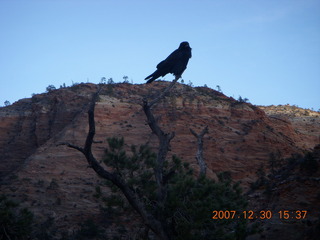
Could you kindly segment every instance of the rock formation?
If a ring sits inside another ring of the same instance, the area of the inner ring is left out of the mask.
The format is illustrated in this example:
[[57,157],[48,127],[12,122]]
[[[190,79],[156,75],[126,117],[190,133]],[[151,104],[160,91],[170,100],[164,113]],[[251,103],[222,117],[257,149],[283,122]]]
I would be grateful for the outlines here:
[[[70,233],[79,228],[79,223],[87,217],[106,223],[100,210],[101,201],[94,197],[95,187],[101,185],[101,181],[87,165],[86,161],[80,153],[64,146],[58,146],[62,142],[70,142],[83,147],[88,128],[87,109],[92,95],[98,87],[93,84],[81,84],[72,87],[53,90],[48,93],[35,95],[31,98],[21,100],[9,106],[0,108],[0,182],[1,192],[20,201],[34,213],[40,222],[53,219],[56,228]],[[190,128],[199,133],[206,125],[209,131],[204,137],[203,152],[207,167],[207,176],[215,178],[217,172],[229,171],[234,181],[240,181],[245,190],[249,190],[249,185],[257,180],[256,172],[263,165],[269,172],[270,154],[275,154],[282,159],[313,149],[320,141],[320,113],[311,111],[303,115],[304,110],[291,114],[279,107],[258,107],[248,103],[239,102],[211,89],[204,87],[195,88],[177,83],[168,96],[155,107],[155,115],[159,116],[159,122],[168,132],[175,131],[175,136],[171,143],[171,153],[190,163],[197,173],[199,169],[195,156],[197,149],[196,138],[190,133]],[[141,104],[143,98],[155,96],[169,83],[163,82],[156,82],[151,85],[113,84],[104,84],[95,111],[96,131],[94,153],[99,159],[107,145],[106,137],[123,136],[128,147],[147,143],[156,150],[157,142],[147,125]],[[289,185],[281,194],[291,189]],[[108,193],[107,186],[102,189]],[[307,195],[306,191],[298,194]],[[313,204],[310,200],[305,204]],[[281,202],[288,204],[286,199]]]

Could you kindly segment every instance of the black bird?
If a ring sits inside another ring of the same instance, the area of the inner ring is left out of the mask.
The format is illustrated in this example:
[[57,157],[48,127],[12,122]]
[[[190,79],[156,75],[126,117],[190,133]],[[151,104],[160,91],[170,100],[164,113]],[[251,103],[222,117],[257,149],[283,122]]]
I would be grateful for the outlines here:
[[160,62],[157,66],[157,70],[153,73],[144,79],[147,80],[147,84],[152,82],[161,76],[163,77],[164,76],[169,73],[172,73],[176,78],[180,78],[182,74],[187,67],[188,62],[191,57],[192,57],[191,50],[189,43],[185,41],[185,42],[180,43],[180,45],[178,49],[173,52],[164,60]]

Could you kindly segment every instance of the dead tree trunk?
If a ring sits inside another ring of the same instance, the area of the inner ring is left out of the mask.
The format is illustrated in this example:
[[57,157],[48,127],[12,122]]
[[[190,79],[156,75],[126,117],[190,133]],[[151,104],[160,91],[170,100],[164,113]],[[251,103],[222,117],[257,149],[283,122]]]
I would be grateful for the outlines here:
[[206,126],[202,131],[200,134],[195,133],[190,127],[190,131],[197,139],[197,145],[198,149],[197,150],[196,157],[198,164],[200,168],[200,172],[199,177],[205,176],[206,174],[206,169],[207,167],[203,157],[203,137],[207,132],[208,134],[208,126]]
[[[120,189],[127,199],[130,204],[135,210],[142,218],[145,224],[156,234],[158,238],[164,240],[168,240],[169,237],[165,230],[163,223],[153,216],[148,213],[144,205],[140,200],[138,196],[126,185],[124,180],[120,176],[109,171],[103,168],[93,155],[92,152],[92,145],[94,141],[95,131],[95,123],[94,116],[95,104],[99,94],[100,88],[94,95],[91,102],[88,112],[89,129],[85,143],[84,147],[80,147],[69,143],[61,143],[58,145],[65,145],[69,147],[77,150],[84,154],[90,167],[101,177],[110,181],[114,184]],[[168,146],[168,139],[170,139],[174,136],[169,135],[168,137],[164,137],[164,144],[165,146],[161,148],[163,153],[158,155],[163,156],[166,154],[166,146]],[[157,175],[160,182],[162,181],[160,172],[158,169]],[[157,129],[156,125],[154,129]]]
[[157,208],[158,216],[157,216],[161,223],[164,229],[168,229],[167,228],[166,220],[161,217],[161,213],[164,209],[164,205],[166,200],[167,194],[167,181],[169,177],[172,173],[163,176],[163,166],[165,159],[166,161],[167,154],[170,148],[170,141],[174,138],[175,134],[174,132],[169,133],[165,133],[160,127],[157,122],[151,110],[153,105],[159,102],[169,91],[172,88],[179,78],[180,77],[176,77],[168,87],[157,97],[149,102],[145,99],[143,99],[143,109],[145,114],[147,118],[148,124],[152,132],[157,136],[159,144],[158,149],[156,167],[155,165],[154,172],[157,185]]

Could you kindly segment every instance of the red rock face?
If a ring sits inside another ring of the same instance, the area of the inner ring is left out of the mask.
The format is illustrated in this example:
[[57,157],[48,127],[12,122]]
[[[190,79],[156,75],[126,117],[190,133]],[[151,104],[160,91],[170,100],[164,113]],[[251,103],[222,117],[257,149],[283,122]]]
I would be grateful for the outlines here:
[[277,106],[259,107],[264,110],[273,122],[274,121],[276,126],[282,125],[281,121],[285,122],[289,122],[294,130],[294,131],[299,137],[295,143],[299,146],[304,149],[310,149],[314,147],[314,143],[320,143],[320,113],[307,109],[302,109],[295,106],[285,105],[281,105]]
[[74,120],[77,115],[85,108],[90,96],[90,90],[94,87],[87,86],[83,88],[83,93],[79,93],[66,89],[64,89],[46,94],[35,95],[32,99],[24,99],[8,107],[0,108],[0,116],[1,120],[0,127],[0,180],[8,174],[15,171],[22,166],[27,158],[33,154],[36,150],[50,139],[54,138],[58,133]]
[[[87,165],[86,161],[80,153],[64,146],[57,146],[62,142],[69,142],[80,146],[84,144],[88,128],[87,111],[91,96],[98,88],[94,84],[83,84],[68,88],[56,90],[46,94],[37,95],[30,99],[24,99],[10,106],[0,109],[0,167],[2,183],[1,190],[25,203],[42,220],[52,216],[56,221],[56,226],[73,230],[84,215],[99,216],[99,206],[101,202],[94,198],[95,188],[101,181]],[[159,103],[153,110],[165,132],[175,132],[175,136],[171,143],[171,153],[190,163],[197,174],[198,168],[195,157],[196,151],[196,140],[190,131],[190,127],[199,134],[206,125],[210,132],[204,136],[204,157],[208,167],[207,174],[211,177],[216,177],[216,172],[230,171],[234,181],[241,181],[244,188],[248,189],[248,185],[256,179],[256,171],[261,165],[268,166],[271,153],[277,153],[283,158],[313,147],[319,143],[319,126],[319,113],[313,112],[314,120],[309,119],[307,124],[297,116],[283,119],[283,114],[273,115],[265,108],[266,113],[254,105],[238,102],[216,91],[206,88],[192,88],[185,85],[177,84],[164,100]],[[157,139],[152,135],[141,107],[142,99],[146,97],[151,99],[167,86],[167,82],[155,82],[149,85],[138,85],[124,84],[104,85],[95,109],[96,135],[94,140],[103,142],[94,145],[94,153],[99,160],[107,144],[106,137],[122,136],[128,146],[148,143],[157,151]]]

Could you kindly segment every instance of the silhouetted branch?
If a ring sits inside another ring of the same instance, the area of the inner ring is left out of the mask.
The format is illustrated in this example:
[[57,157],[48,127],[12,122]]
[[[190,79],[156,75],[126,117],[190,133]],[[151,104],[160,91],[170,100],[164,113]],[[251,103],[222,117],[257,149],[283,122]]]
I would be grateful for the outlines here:
[[206,126],[201,132],[200,134],[195,133],[190,127],[190,131],[197,139],[197,143],[198,149],[196,154],[196,158],[200,168],[200,172],[199,177],[207,175],[206,174],[206,167],[207,167],[203,157],[203,137],[207,132],[208,134],[208,126]]
[[[154,172],[157,185],[157,200],[158,198],[157,204],[160,211],[164,208],[164,202],[166,198],[167,192],[167,186],[166,188],[167,181],[164,180],[163,171],[163,165],[170,147],[170,141],[175,136],[174,132],[170,133],[164,133],[157,123],[153,114],[151,110],[151,107],[146,100],[144,100],[143,109],[147,117],[149,126],[152,131],[158,138],[159,143],[158,150],[156,166],[154,168]],[[166,220],[162,219],[162,224],[165,225],[165,221]]]
[[76,145],[71,144],[67,142],[60,142],[62,143],[58,143],[57,146],[65,145],[69,147],[77,150],[81,152],[82,153],[84,153],[84,149]]
[[175,84],[178,80],[180,77],[181,76],[176,76],[175,78],[170,84],[159,96],[154,99],[149,103],[148,104],[150,108],[156,103],[160,101],[169,91]]
[[[149,103],[146,99],[143,99],[143,109],[148,121],[148,124],[151,130],[157,137],[159,142],[157,158],[156,166],[154,168],[154,172],[157,185],[157,206],[159,211],[162,211],[164,208],[164,203],[167,196],[167,186],[168,180],[174,172],[172,172],[164,177],[163,173],[164,161],[166,160],[167,154],[170,148],[170,141],[174,138],[175,134],[174,132],[166,133],[162,130],[158,124],[156,119],[153,114],[151,110],[152,106],[160,101],[168,92],[172,88],[179,78],[180,77],[176,77],[170,85],[156,98]],[[159,219],[165,229],[166,227],[166,223],[165,219]]]

